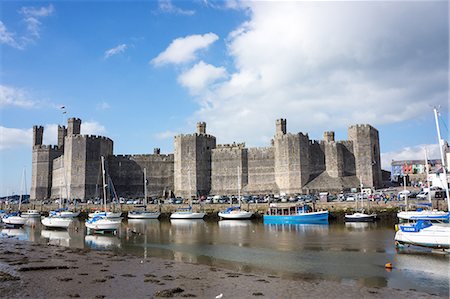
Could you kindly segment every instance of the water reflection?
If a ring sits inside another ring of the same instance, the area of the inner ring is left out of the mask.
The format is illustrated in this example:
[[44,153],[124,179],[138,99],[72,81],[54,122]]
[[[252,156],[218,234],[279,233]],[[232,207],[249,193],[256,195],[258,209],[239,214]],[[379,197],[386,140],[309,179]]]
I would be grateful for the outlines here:
[[42,230],[40,235],[44,238],[48,239],[48,243],[61,246],[68,247],[70,246],[70,235],[68,231],[48,230]]
[[222,228],[238,228],[247,227],[252,224],[251,220],[222,220],[218,222],[219,227]]
[[86,235],[85,238],[85,243],[89,248],[97,250],[113,249],[121,247],[121,243],[119,238],[115,236],[95,235]]
[[22,228],[5,228],[1,230],[1,234],[8,237],[15,237],[22,240],[26,240],[27,239],[27,235],[26,231]]

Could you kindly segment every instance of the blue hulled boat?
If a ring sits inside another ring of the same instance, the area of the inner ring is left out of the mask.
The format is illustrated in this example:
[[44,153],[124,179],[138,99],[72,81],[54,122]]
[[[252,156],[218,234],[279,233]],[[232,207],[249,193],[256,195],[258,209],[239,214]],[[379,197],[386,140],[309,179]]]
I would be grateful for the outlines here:
[[271,204],[269,208],[267,213],[263,217],[265,224],[292,224],[315,223],[328,223],[328,211],[323,211],[313,212],[311,207],[307,205],[279,205]]

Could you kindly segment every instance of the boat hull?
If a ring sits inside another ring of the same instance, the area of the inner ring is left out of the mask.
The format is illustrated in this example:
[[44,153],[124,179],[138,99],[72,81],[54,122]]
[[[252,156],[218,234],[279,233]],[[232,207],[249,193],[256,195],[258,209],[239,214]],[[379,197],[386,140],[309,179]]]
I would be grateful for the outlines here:
[[36,210],[28,210],[28,211],[21,214],[21,217],[24,218],[40,218],[41,216],[40,212]]
[[176,212],[171,214],[170,219],[203,219],[205,215],[205,213],[201,212]]
[[159,218],[160,214],[159,212],[129,212],[127,216],[130,219],[155,219]]
[[293,215],[264,215],[263,218],[265,224],[303,224],[324,223],[328,223],[328,211],[323,211],[321,212],[317,212],[305,213]]
[[56,228],[67,229],[73,221],[72,218],[54,217],[45,217],[41,219],[41,223],[46,227],[51,228]]
[[218,215],[220,217],[223,219],[231,219],[229,220],[236,219],[249,219],[253,216],[253,212],[241,211],[233,211],[233,212],[226,213],[228,212],[219,212]]
[[[122,213],[123,212],[106,212],[106,217],[107,218],[120,218]],[[97,212],[89,213],[88,216],[89,218],[93,218],[98,215],[101,214],[105,213],[105,212],[99,211],[95,211]]]
[[440,211],[430,211],[425,210],[421,211],[405,211],[397,213],[397,217],[402,220],[435,220],[448,221],[449,219],[449,214],[448,212]]
[[439,249],[450,249],[450,226],[443,226],[433,225],[416,232],[412,231],[410,232],[401,230],[397,231],[394,239],[398,244],[405,245],[411,245],[430,248]]
[[345,221],[348,222],[372,222],[376,220],[377,215],[375,214],[356,213],[349,215],[345,215]]
[[85,226],[89,229],[95,231],[114,231],[119,229],[121,225],[122,221],[122,219],[112,219],[104,218],[95,221],[89,222],[91,221],[86,221]]
[[28,218],[23,218],[19,216],[5,216],[2,218],[2,222],[6,224],[6,225],[18,227],[22,226],[26,223],[27,219]]

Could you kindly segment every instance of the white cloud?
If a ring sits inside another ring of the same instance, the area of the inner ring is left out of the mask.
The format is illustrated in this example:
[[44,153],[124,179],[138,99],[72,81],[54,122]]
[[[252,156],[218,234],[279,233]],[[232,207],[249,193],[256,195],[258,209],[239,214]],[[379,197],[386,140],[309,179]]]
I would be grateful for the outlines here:
[[397,151],[381,153],[381,161],[382,169],[391,171],[391,161],[416,160],[425,160],[425,148],[427,152],[428,159],[440,159],[440,152],[438,144],[422,144],[417,146],[407,147],[403,148]]
[[158,139],[171,139],[175,136],[179,134],[179,132],[172,131],[170,130],[166,130],[168,131],[161,132],[156,134],[155,137]]
[[30,99],[30,97],[25,90],[9,86],[4,85],[0,85],[0,108],[3,108],[7,106],[14,106],[22,108],[31,108],[36,107],[38,102]]
[[159,6],[159,10],[165,13],[170,13],[182,15],[186,15],[190,16],[195,14],[195,11],[193,10],[185,10],[178,7],[174,5],[173,4],[171,0],[159,0],[158,2]]
[[111,107],[107,102],[103,102],[97,105],[97,110],[107,110],[111,108]]
[[112,56],[122,53],[127,49],[127,45],[125,44],[121,44],[117,46],[106,51],[105,50],[104,57],[106,60]]
[[17,49],[23,50],[29,44],[34,42],[40,38],[40,33],[42,25],[40,20],[47,17],[52,15],[55,10],[52,4],[48,5],[50,6],[37,8],[35,7],[23,7],[18,11],[23,17],[22,21],[26,24],[26,30],[25,34],[16,37],[16,34],[8,31],[5,25],[0,20],[0,43],[5,44]]
[[81,127],[81,134],[86,135],[103,135],[106,131],[105,127],[97,122],[95,121],[85,121],[87,122],[82,122]]
[[32,141],[32,129],[27,129],[9,128],[0,126],[0,150],[2,150],[23,147],[31,147]]
[[191,61],[195,59],[198,51],[207,48],[218,39],[217,35],[213,33],[208,33],[203,35],[192,35],[181,38],[178,38],[172,41],[165,51],[161,52],[157,57],[151,60],[151,63],[156,66],[172,63],[173,64],[179,64]]
[[[342,129],[357,123],[369,123],[375,126],[379,125],[424,118],[424,111],[430,110],[430,106],[440,104],[448,109],[448,20],[446,3],[438,2],[304,2],[242,2],[238,4],[249,10],[249,19],[228,35],[227,50],[233,64],[228,70],[229,75],[226,80],[206,83],[201,94],[196,94],[200,108],[191,118],[205,120],[211,130],[225,142],[244,140],[250,145],[266,145],[273,135],[275,119],[282,117],[288,118],[289,127],[318,136],[326,129]],[[184,46],[178,45],[176,39],[167,50],[154,59],[155,64],[185,61],[182,57]],[[199,81],[188,81],[185,73],[180,76],[179,82],[190,89]]]
[[205,89],[209,85],[217,81],[217,80],[225,78],[228,75],[224,67],[216,67],[201,61],[196,64],[190,69],[181,74],[178,79],[181,84],[189,89],[193,94],[197,94]]

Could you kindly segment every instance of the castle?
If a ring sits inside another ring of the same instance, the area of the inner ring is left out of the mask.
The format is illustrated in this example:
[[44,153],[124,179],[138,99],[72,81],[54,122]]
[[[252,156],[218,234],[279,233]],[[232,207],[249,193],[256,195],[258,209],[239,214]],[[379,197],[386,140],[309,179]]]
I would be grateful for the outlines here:
[[185,197],[207,195],[236,195],[240,187],[241,194],[296,194],[327,191],[336,192],[354,187],[359,187],[361,183],[366,187],[381,187],[381,173],[379,135],[377,130],[369,125],[353,125],[348,128],[348,141],[335,141],[334,132],[324,132],[324,141],[309,140],[308,134],[287,132],[285,119],[276,120],[276,132],[269,147],[247,148],[244,143],[216,144],[216,138],[206,133],[206,123],[198,122],[196,133],[174,136],[174,153],[166,155],[160,153],[160,149],[155,149],[153,154],[131,155],[113,155],[113,141],[106,137],[80,134],[81,120],[77,118],[69,118],[67,127],[58,125],[58,145],[42,145],[44,128],[40,126],[33,126],[32,173],[32,183],[30,197],[35,200],[65,197],[81,199],[89,199],[101,196],[102,177],[101,168],[101,156],[105,157],[106,171],[118,196],[134,198],[142,198],[144,193],[143,171],[146,167],[148,195],[154,197],[178,196]]

